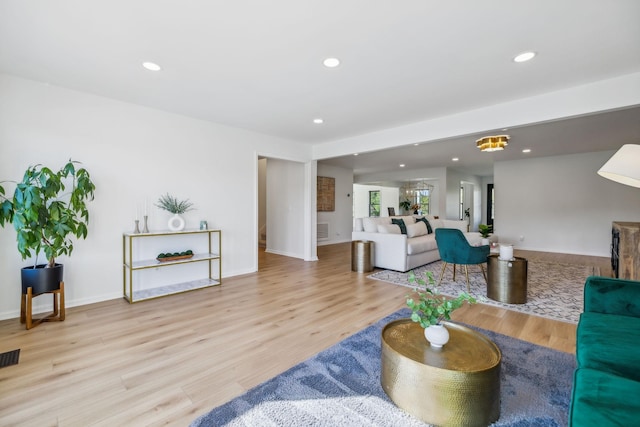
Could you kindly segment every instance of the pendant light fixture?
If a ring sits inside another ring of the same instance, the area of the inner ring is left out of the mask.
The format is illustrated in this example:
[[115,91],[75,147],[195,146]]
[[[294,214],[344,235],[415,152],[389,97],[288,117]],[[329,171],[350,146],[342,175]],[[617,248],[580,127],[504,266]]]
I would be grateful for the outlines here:
[[508,143],[510,137],[507,135],[498,135],[496,136],[489,136],[481,138],[476,141],[477,147],[483,152],[490,152],[503,150]]

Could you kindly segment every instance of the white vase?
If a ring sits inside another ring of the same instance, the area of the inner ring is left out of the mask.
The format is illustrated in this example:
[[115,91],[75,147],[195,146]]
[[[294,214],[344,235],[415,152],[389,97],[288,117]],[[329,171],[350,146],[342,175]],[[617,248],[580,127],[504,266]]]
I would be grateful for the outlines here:
[[481,239],[481,243],[484,247],[484,245],[489,245],[490,243],[489,239],[487,238],[483,238]]
[[185,227],[185,222],[183,218],[178,214],[174,214],[169,220],[168,222],[168,226],[169,230],[174,231],[180,231],[184,229]]
[[449,333],[445,326],[441,324],[437,324],[435,325],[431,325],[424,330],[425,337],[432,347],[436,348],[440,348],[444,345],[449,341]]

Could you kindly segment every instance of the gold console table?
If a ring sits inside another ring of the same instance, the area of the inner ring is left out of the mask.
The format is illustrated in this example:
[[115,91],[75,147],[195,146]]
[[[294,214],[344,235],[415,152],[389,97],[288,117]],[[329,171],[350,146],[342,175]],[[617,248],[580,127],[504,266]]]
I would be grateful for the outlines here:
[[382,329],[381,382],[384,391],[397,406],[427,423],[442,426],[485,426],[496,421],[500,414],[500,372],[501,352],[493,342],[483,335],[463,326],[448,322],[444,322],[450,334],[450,341],[440,350],[433,349],[425,339],[424,332],[420,325],[408,319],[402,319],[391,322]]

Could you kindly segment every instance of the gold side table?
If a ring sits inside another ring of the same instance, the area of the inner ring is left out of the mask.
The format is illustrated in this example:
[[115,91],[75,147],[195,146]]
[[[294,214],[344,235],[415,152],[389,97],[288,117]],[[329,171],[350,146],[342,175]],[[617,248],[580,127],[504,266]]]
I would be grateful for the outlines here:
[[385,392],[397,406],[427,423],[442,426],[485,426],[496,421],[500,414],[500,372],[501,352],[493,342],[483,335],[463,326],[448,322],[444,322],[450,334],[450,341],[440,350],[433,349],[425,339],[423,327],[409,319],[400,319],[390,323],[383,328],[381,338],[382,345],[381,358],[381,383]]
[[374,242],[365,240],[352,241],[351,250],[351,269],[355,272],[369,272],[374,270]]
[[527,279],[528,263],[525,258],[517,257],[510,260],[501,260],[498,255],[493,254],[488,256],[487,271],[487,297],[494,300],[511,304],[523,304],[527,302]]

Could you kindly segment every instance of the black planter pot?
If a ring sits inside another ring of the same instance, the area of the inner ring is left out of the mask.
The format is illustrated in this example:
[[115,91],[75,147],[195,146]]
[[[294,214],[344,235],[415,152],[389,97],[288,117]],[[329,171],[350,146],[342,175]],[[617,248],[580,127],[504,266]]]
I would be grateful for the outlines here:
[[35,267],[31,266],[22,268],[21,272],[22,284],[22,293],[27,295],[27,290],[30,286],[32,289],[32,294],[35,295],[56,290],[60,288],[60,284],[63,280],[63,264],[56,264],[51,268],[45,268],[47,264],[42,264]]

